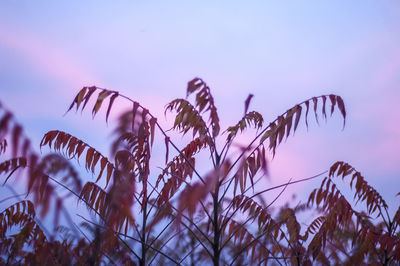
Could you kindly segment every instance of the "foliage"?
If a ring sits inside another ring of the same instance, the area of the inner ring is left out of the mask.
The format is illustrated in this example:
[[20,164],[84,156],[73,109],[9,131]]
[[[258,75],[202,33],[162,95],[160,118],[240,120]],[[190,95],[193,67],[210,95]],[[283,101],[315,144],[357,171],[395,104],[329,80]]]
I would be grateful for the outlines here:
[[[0,127],[0,153],[8,158],[0,162],[0,171],[6,183],[17,170],[26,178],[28,198],[11,205],[0,213],[0,260],[2,264],[60,264],[93,265],[104,264],[147,265],[154,263],[162,265],[194,265],[198,263],[217,265],[265,265],[269,264],[290,265],[334,264],[343,265],[380,264],[387,265],[400,263],[400,244],[398,240],[400,217],[400,207],[393,217],[389,217],[387,204],[377,191],[369,185],[362,175],[347,163],[337,162],[331,166],[320,187],[310,194],[308,203],[292,208],[286,206],[274,213],[271,207],[289,185],[321,176],[295,181],[259,191],[257,185],[258,179],[268,174],[267,156],[274,156],[280,143],[296,131],[302,116],[308,128],[308,113],[313,113],[317,123],[320,116],[326,119],[338,109],[345,124],[346,112],[342,97],[332,94],[313,97],[292,107],[268,124],[260,113],[248,110],[253,94],[246,98],[243,117],[235,124],[221,131],[219,114],[209,87],[202,79],[196,78],[188,83],[186,98],[173,100],[166,105],[166,111],[176,112],[172,128],[183,136],[190,133],[190,142],[180,150],[149,110],[137,102],[118,92],[92,86],[81,88],[68,109],[84,110],[91,98],[95,99],[92,109],[93,118],[107,101],[106,116],[107,122],[115,100],[120,98],[130,102],[133,108],[121,114],[115,126],[114,139],[110,144],[111,156],[107,157],[88,143],[66,132],[53,130],[45,134],[39,148],[47,147],[55,152],[40,157],[30,145],[30,141],[11,112],[1,106]],[[79,215],[80,225],[75,224],[65,206],[65,198],[71,196],[88,209],[92,216]],[[354,199],[364,203],[366,212],[358,211],[336,186],[339,177],[354,189]],[[166,163],[160,171],[151,165],[153,152],[161,152],[161,145],[154,146],[156,132],[164,139]],[[246,146],[234,145],[236,136],[250,129],[256,130],[256,135]],[[83,160],[85,169],[95,175],[95,180],[83,180],[74,167],[73,160]],[[205,175],[196,167],[199,153],[206,153],[210,158],[210,169]],[[306,228],[298,221],[300,212],[318,213]],[[42,222],[48,216],[54,217],[54,232],[49,232]],[[281,192],[267,204],[264,195],[280,187]],[[61,214],[66,222],[60,224]]]

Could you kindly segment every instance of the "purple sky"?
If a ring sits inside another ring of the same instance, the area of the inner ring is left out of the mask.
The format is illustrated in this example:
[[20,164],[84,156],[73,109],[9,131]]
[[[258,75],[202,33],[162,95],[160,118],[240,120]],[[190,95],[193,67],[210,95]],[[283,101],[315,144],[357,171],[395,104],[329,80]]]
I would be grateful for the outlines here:
[[[16,114],[37,147],[44,133],[54,129],[67,131],[106,151],[103,139],[110,135],[102,115],[91,122],[88,110],[83,116],[72,114],[62,117],[78,90],[84,85],[95,85],[119,91],[140,102],[158,116],[163,125],[172,125],[171,119],[165,121],[162,114],[164,105],[175,97],[185,97],[186,82],[197,76],[203,78],[211,87],[224,127],[234,124],[241,116],[243,103],[249,92],[255,95],[251,107],[263,114],[267,122],[308,97],[331,93],[341,95],[347,107],[348,117],[345,130],[341,132],[342,122],[337,114],[319,127],[313,122],[307,133],[304,125],[278,149],[276,158],[271,163],[269,185],[282,183],[291,178],[307,177],[325,170],[338,159],[352,163],[392,204],[399,204],[395,194],[399,192],[400,156],[400,117],[397,105],[400,101],[400,4],[396,1],[290,1],[290,5],[269,1],[201,1],[200,5],[193,2],[157,1],[130,1],[106,4],[95,1],[70,1],[62,3],[51,1],[0,1],[0,100]],[[318,185],[318,181],[291,187],[287,195]],[[121,101],[118,110],[125,106]]]

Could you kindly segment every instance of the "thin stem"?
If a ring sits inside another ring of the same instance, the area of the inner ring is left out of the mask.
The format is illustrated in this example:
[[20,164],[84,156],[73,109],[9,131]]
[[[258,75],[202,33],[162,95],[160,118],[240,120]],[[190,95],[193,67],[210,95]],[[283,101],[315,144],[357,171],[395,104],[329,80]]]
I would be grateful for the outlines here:
[[[153,250],[167,258],[173,262],[177,265],[179,265],[179,262],[178,262],[160,250],[149,245],[145,243],[144,243],[140,240],[122,233],[114,231],[115,235],[116,233],[118,237],[122,236],[137,242],[140,243],[144,244],[147,247]],[[89,220],[84,217],[77,214],[77,215],[88,222],[100,227],[104,228],[108,228],[112,230],[112,228],[110,228],[107,226],[103,226],[99,224],[93,222]],[[127,244],[125,245],[130,249],[131,249]]]
[[[208,237],[191,219],[182,213],[183,211],[183,210],[181,211],[177,210],[171,203],[170,205],[167,201],[166,205],[167,204],[175,211],[190,222],[190,224],[194,226],[205,238],[211,245],[212,243],[212,242]],[[156,193],[160,194],[161,193],[156,190],[155,189]],[[177,217],[175,216],[174,216],[175,218]],[[200,241],[199,238],[198,240]],[[151,202],[150,204],[152,204]],[[171,215],[173,215],[172,213]]]
[[[251,216],[243,223],[232,233],[221,247],[221,250],[232,238],[236,233],[237,232],[243,228],[248,222],[254,218],[257,214],[254,214]],[[266,211],[282,194],[286,189],[289,183],[290,183],[290,179],[289,181],[279,194],[278,194],[270,204],[264,208],[263,207],[263,211]],[[245,201],[241,203],[241,204],[226,221],[223,225],[222,228],[227,225],[227,224],[233,217],[233,216],[236,212],[238,210],[245,204],[248,202],[246,201]]]

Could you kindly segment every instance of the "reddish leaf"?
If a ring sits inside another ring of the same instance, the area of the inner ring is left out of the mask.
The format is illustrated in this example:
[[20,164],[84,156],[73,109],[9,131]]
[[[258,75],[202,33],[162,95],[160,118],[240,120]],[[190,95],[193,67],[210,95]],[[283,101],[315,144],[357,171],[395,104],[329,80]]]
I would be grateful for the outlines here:
[[96,103],[93,108],[92,111],[92,116],[94,117],[96,115],[100,108],[104,99],[108,97],[112,92],[107,90],[103,89],[103,91],[99,93]]
[[137,111],[139,107],[140,106],[138,102],[133,102],[132,117],[132,132],[134,132],[134,128],[136,116]]
[[88,92],[84,98],[84,102],[82,107],[82,111],[83,111],[89,100],[91,96],[97,88],[98,87],[92,86],[90,87],[88,87]]
[[80,104],[83,98],[83,97],[86,93],[87,87],[83,87],[76,96],[70,106],[66,113],[67,113],[72,109],[75,104],[76,104],[76,110],[78,110]]
[[331,101],[331,115],[333,114],[335,105],[336,103],[336,96],[332,94],[330,94],[329,97]]
[[294,127],[294,131],[296,131],[297,127],[298,126],[301,115],[302,107],[300,105],[296,105],[295,110],[296,113],[294,114],[296,115]]
[[18,124],[14,126],[12,137],[12,156],[15,157],[17,156],[19,147],[19,142],[21,135],[22,131],[22,127]]
[[149,120],[150,128],[150,132],[151,142],[151,146],[152,146],[154,141],[155,127],[157,120],[155,117],[153,117]]
[[95,151],[94,148],[89,148],[86,153],[86,169],[90,170],[91,165],[93,160],[93,156]]
[[106,116],[106,122],[108,122],[108,118],[111,110],[111,108],[115,99],[117,98],[119,94],[118,92],[114,92],[114,93],[111,97],[109,103],[109,105],[107,109]]
[[306,107],[305,120],[306,126],[308,129],[308,120],[307,120],[309,109],[309,101],[307,101],[305,103]]
[[343,100],[340,96],[337,96],[337,101],[338,107],[342,114],[344,120],[343,123],[343,128],[345,127],[346,113],[345,106]]
[[315,117],[317,124],[319,124],[317,111],[317,107],[318,99],[315,97],[313,97],[312,100],[313,100],[314,110]]
[[322,98],[323,100],[322,113],[325,118],[326,119],[327,119],[326,110],[326,99],[327,99],[325,95],[323,95]]

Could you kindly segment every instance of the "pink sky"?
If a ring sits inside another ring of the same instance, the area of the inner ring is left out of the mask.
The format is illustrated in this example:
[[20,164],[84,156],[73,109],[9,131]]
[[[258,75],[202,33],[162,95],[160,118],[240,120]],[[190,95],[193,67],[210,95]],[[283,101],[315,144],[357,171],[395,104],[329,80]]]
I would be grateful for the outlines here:
[[[242,105],[248,93],[255,94],[252,106],[271,120],[298,102],[310,97],[333,92],[343,97],[348,109],[347,126],[342,133],[339,115],[318,127],[313,123],[308,132],[304,126],[277,150],[277,157],[271,164],[271,176],[276,178],[271,184],[283,183],[289,178],[303,178],[320,172],[337,160],[348,160],[367,176],[387,198],[394,198],[394,191],[385,187],[395,185],[400,172],[400,122],[397,107],[400,100],[400,54],[399,5],[356,1],[355,3],[303,4],[295,3],[289,7],[278,4],[246,4],[234,3],[184,4],[171,3],[160,7],[155,4],[107,5],[85,3],[79,8],[67,4],[42,6],[8,2],[0,4],[0,57],[4,58],[0,64],[1,101],[14,111],[27,130],[33,132],[36,144],[47,130],[58,128],[89,138],[92,131],[100,132],[90,140],[107,150],[102,141],[108,134],[105,129],[104,117],[90,121],[90,112],[83,116],[72,114],[61,117],[81,86],[93,84],[122,92],[139,101],[153,112],[166,127],[172,124],[171,120],[165,122],[162,114],[164,105],[175,97],[184,97],[186,82],[196,76],[202,77],[211,87],[225,127],[236,122],[243,112]],[[115,106],[115,114],[127,106],[122,102]],[[303,184],[292,191],[303,189],[308,184]],[[47,119],[40,124],[41,116]],[[58,121],[56,125],[48,124],[53,121]]]

